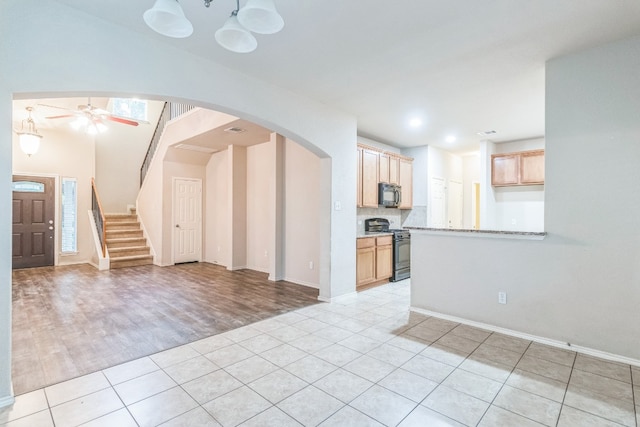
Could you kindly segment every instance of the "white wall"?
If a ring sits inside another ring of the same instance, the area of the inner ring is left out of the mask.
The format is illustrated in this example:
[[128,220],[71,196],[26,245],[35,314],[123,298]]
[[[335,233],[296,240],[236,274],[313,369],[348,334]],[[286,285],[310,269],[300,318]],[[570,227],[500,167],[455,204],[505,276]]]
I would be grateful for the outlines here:
[[[319,158],[313,153],[288,138],[285,145],[285,245],[285,280],[318,288],[320,283],[319,269],[320,255],[320,234],[317,225],[321,215],[321,205],[320,200],[316,195],[320,194],[321,164]],[[309,262],[313,262],[313,268],[309,268]]]
[[[546,173],[545,228],[548,234],[543,241],[453,237],[414,234],[412,241],[412,302],[413,306],[614,354],[633,359],[640,365],[640,333],[638,328],[640,300],[640,215],[639,167],[640,149],[637,138],[640,133],[640,38],[637,37],[549,61],[546,72]],[[508,292],[508,305],[498,305],[497,291]]]
[[13,136],[13,173],[21,175],[38,174],[72,178],[76,178],[77,182],[77,253],[61,255],[60,192],[56,194],[58,211],[56,215],[56,260],[59,265],[89,262],[94,251],[94,241],[87,213],[91,208],[91,180],[95,172],[94,141],[92,137],[85,134],[76,132],[72,133],[47,129],[43,129],[38,131],[43,135],[39,151],[30,157],[24,154],[19,147],[18,135]]
[[[91,93],[114,94],[132,94],[149,99],[181,100],[216,110],[223,111],[254,122],[295,140],[321,157],[321,189],[322,217],[319,223],[321,239],[320,278],[320,298],[329,299],[355,290],[355,220],[356,164],[356,121],[354,117],[315,101],[262,82],[176,48],[160,36],[149,33],[142,34],[80,12],[61,3],[30,0],[4,0],[0,4],[0,55],[3,59],[0,63],[0,147],[4,178],[0,185],[0,197],[8,201],[10,196],[11,122],[11,97],[32,98],[53,94],[82,95]],[[5,242],[0,251],[0,310],[2,322],[0,326],[0,401],[11,393],[10,380],[10,314],[11,299],[10,294],[10,214],[0,213],[0,241]],[[134,65],[130,74],[114,73],[114,66],[125,63]],[[332,209],[335,202],[340,202],[341,210]]]
[[137,127],[111,122],[107,122],[108,130],[95,136],[96,160],[95,177],[103,208],[106,213],[126,213],[128,205],[135,205],[136,200],[140,186],[140,169],[164,103],[157,101],[148,101],[148,123],[141,122]]
[[227,267],[229,264],[229,238],[229,224],[227,216],[228,209],[228,187],[227,182],[228,168],[227,164],[228,160],[227,154],[227,150],[212,155],[206,167],[206,177],[205,208],[204,216],[205,222],[205,235],[204,247],[205,255],[204,260],[208,262],[218,264]]
[[485,203],[485,210],[481,212],[481,224],[483,229],[522,231],[544,231],[544,215],[545,185],[503,187],[491,187],[491,154],[499,154],[540,149],[545,149],[545,142],[544,137],[524,140],[501,143],[484,142],[488,146],[480,160],[486,164],[487,175],[483,177],[481,184],[484,189]]
[[[428,196],[427,222],[430,227],[434,226],[434,221],[432,217],[432,207],[433,209],[432,196],[433,192],[432,187],[432,177],[444,178],[445,187],[448,187],[449,181],[463,182],[463,165],[462,158],[458,155],[449,152],[432,146],[428,146],[427,182]],[[444,204],[446,218],[448,196],[445,189],[445,197],[447,197]]]
[[269,143],[255,145],[247,148],[247,176],[246,180],[247,214],[246,230],[247,242],[246,250],[247,268],[268,273],[270,257],[275,255],[271,253],[270,230],[274,225],[274,219],[271,215],[273,208],[274,200],[273,193],[275,189],[271,188],[272,180],[270,179],[275,173],[275,154],[273,144]]
[[464,202],[463,207],[463,227],[466,229],[473,229],[474,225],[475,217],[473,197],[474,197],[473,187],[474,183],[481,183],[480,170],[480,162],[479,153],[475,153],[462,156],[463,166],[463,198]]

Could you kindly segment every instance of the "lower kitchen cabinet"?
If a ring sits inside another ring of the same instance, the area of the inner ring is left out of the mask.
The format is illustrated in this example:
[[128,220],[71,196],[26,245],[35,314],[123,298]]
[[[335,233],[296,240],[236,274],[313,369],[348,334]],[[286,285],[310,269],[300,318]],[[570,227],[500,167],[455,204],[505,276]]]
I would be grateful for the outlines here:
[[381,236],[379,237],[369,237],[357,239],[357,270],[356,286],[359,287],[379,282],[387,281],[393,275],[392,252],[392,236]]

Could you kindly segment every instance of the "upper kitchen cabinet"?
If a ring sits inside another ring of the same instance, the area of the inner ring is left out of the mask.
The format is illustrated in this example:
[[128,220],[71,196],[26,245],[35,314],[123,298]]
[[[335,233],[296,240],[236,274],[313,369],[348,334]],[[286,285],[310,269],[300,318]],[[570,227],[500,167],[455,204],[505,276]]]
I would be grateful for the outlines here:
[[379,152],[363,147],[359,147],[358,152],[360,158],[358,174],[359,178],[359,199],[360,203],[357,207],[369,207],[378,208],[378,189],[379,157]]
[[412,183],[413,178],[412,165],[413,159],[395,153],[384,151],[379,149],[358,144],[358,179],[357,202],[357,207],[378,207],[378,183],[382,182],[385,183],[397,184],[401,186],[401,200],[400,209],[411,209],[413,192]]
[[498,154],[492,155],[491,182],[493,186],[510,186],[533,185],[539,185],[544,184],[544,150],[535,150],[515,153]]

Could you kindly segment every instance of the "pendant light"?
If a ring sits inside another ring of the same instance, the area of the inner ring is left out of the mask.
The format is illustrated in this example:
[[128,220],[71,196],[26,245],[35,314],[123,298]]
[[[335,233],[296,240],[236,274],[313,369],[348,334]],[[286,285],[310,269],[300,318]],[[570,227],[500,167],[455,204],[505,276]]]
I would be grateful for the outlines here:
[[239,10],[237,15],[239,23],[249,31],[260,34],[273,34],[279,32],[284,26],[284,20],[278,13],[275,7],[273,0],[248,0],[245,6]]
[[[241,10],[239,0],[236,0],[236,7],[221,29],[216,31],[215,36],[216,41],[227,50],[238,53],[248,53],[254,51],[257,47],[257,41],[252,33],[265,34],[272,34],[281,30],[284,26],[284,20],[275,7],[274,0],[248,0],[245,6]],[[153,30],[163,35],[176,38],[189,37],[193,32],[193,27],[191,23],[186,17],[183,10],[177,0],[156,0],[154,6],[143,14],[144,22]],[[213,0],[204,0],[205,7],[209,8]]]
[[19,137],[19,143],[23,152],[29,156],[38,152],[42,135],[39,134],[35,126],[35,124],[31,116],[32,107],[26,107],[28,114],[28,119],[26,119],[26,130],[25,127],[25,120],[22,120],[20,131],[16,131]]
[[155,31],[166,36],[176,38],[182,38],[189,37],[193,32],[193,27],[190,21],[186,18],[183,10],[177,0],[156,0],[154,6],[143,14],[143,18],[146,24]]
[[229,18],[228,18],[223,27],[216,31],[215,36],[216,41],[223,47],[233,52],[240,53],[249,53],[256,49],[257,45],[257,41],[251,32],[250,32],[239,23],[235,10]]

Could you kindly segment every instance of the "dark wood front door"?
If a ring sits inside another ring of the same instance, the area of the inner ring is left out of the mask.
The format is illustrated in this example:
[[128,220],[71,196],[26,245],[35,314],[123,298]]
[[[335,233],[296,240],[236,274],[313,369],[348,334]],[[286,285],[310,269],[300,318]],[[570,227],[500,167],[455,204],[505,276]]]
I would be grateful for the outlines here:
[[13,226],[12,249],[12,267],[16,269],[54,265],[54,238],[55,200],[54,195],[55,183],[54,178],[22,176],[13,176]]

